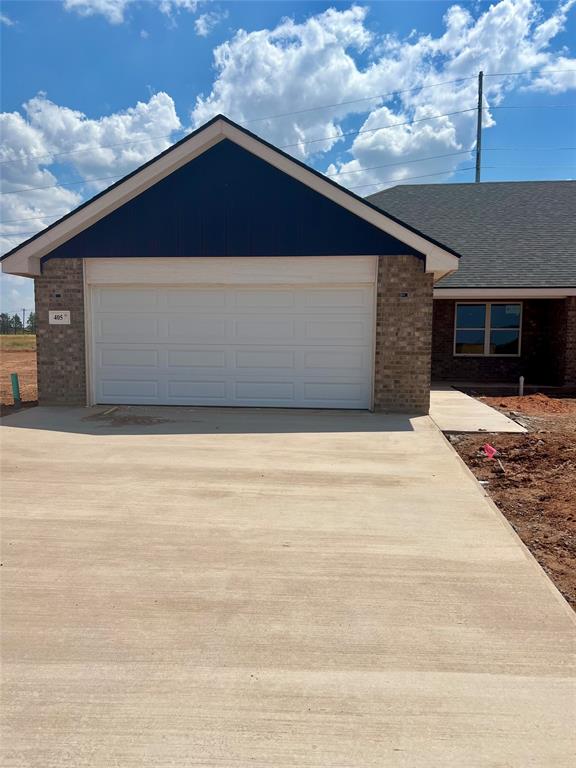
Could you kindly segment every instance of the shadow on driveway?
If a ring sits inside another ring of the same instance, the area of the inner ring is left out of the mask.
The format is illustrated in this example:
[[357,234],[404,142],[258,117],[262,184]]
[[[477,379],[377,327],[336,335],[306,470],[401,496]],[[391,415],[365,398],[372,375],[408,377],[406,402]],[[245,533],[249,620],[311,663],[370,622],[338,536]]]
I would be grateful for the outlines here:
[[111,434],[231,434],[326,433],[411,432],[431,425],[427,417],[407,414],[378,414],[367,411],[299,409],[188,407],[176,406],[101,406],[93,407],[43,406],[10,414],[1,419],[2,426],[49,431],[96,435]]

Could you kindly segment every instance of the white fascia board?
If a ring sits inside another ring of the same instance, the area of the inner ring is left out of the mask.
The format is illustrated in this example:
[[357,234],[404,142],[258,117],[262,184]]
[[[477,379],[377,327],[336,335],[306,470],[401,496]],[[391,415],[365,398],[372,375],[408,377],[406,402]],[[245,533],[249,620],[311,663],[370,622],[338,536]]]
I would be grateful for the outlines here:
[[563,298],[576,295],[576,287],[566,288],[477,288],[446,288],[436,287],[434,290],[434,299],[455,299],[468,300],[481,299],[485,300],[496,299],[516,298],[521,299],[538,298],[542,299],[549,298]]
[[40,260],[45,255],[141,193],[207,150],[223,139],[227,138],[300,182],[376,227],[410,246],[426,257],[425,266],[427,272],[434,273],[437,279],[457,270],[459,259],[455,256],[351,195],[347,191],[336,186],[224,120],[217,120],[180,145],[167,152],[165,156],[155,161],[78,211],[4,260],[1,267],[4,272],[28,276],[40,275]]
[[346,190],[335,186],[328,181],[296,163],[287,157],[225,122],[224,131],[227,138],[319,193],[376,227],[408,245],[426,256],[426,272],[441,273],[439,277],[458,270],[459,259],[451,253],[432,243],[424,237],[414,232],[363,202],[348,194]]

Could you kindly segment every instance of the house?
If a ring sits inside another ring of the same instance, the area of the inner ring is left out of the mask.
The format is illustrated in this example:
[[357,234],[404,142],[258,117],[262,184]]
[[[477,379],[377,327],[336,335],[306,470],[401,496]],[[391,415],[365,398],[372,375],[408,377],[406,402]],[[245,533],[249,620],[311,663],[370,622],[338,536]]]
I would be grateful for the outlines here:
[[521,375],[532,385],[576,385],[576,181],[539,181],[468,184],[434,184],[397,186],[368,197],[368,201],[443,242],[462,256],[458,271],[442,278],[434,285],[432,380],[459,383],[516,383]]
[[3,272],[34,277],[38,326],[38,382],[40,403],[91,404],[156,404],[349,408],[426,413],[429,402],[433,283],[458,269],[458,251],[347,190],[220,115],[177,144],[6,254],[2,261]]

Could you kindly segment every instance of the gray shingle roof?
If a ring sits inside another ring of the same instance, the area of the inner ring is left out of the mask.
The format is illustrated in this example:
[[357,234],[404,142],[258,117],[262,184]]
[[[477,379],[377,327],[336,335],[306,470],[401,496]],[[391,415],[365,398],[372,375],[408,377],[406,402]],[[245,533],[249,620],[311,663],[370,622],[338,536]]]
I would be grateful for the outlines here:
[[368,201],[452,248],[461,255],[458,272],[440,281],[438,288],[469,288],[576,287],[576,181],[538,181],[534,182],[483,182],[479,184],[440,184],[400,185],[369,196]]

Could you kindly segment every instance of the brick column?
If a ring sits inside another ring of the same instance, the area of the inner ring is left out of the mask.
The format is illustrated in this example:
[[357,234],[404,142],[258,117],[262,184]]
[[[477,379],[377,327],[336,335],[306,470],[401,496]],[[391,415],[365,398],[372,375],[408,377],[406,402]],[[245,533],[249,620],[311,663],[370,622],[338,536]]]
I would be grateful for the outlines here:
[[576,384],[576,296],[572,296],[565,299],[566,305],[565,317],[566,323],[565,327],[564,374],[564,384]]
[[430,397],[432,320],[433,298],[433,275],[425,273],[423,261],[413,255],[379,257],[378,273],[374,405],[376,411],[407,412],[417,414],[428,414]]
[[[35,278],[35,293],[37,320],[38,399],[41,404],[51,404],[86,405],[86,385],[83,261],[79,259],[51,259],[44,264],[42,275]],[[71,325],[49,325],[48,318],[50,310],[69,310],[71,314]]]

